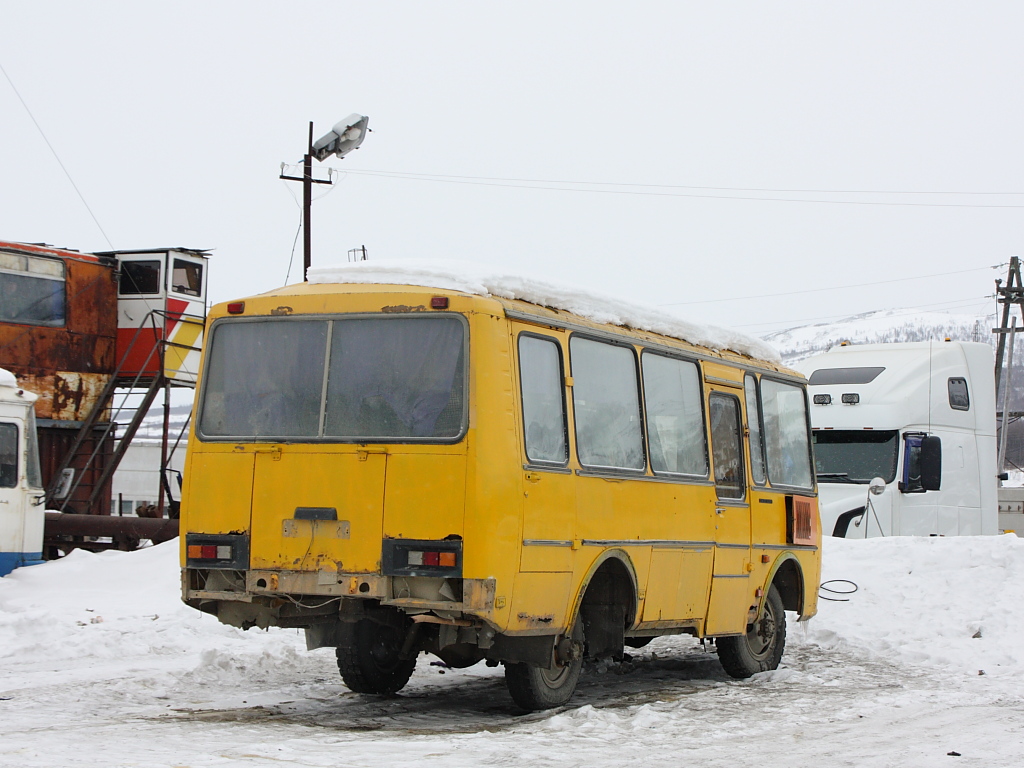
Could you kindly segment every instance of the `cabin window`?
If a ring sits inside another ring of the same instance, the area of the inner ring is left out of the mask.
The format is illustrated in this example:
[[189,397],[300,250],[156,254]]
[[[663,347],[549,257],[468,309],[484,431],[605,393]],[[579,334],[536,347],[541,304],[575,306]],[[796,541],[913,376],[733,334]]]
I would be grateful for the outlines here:
[[38,435],[35,417],[34,409],[28,409],[28,422],[26,426],[26,453],[25,460],[27,485],[31,488],[43,488],[38,443]]
[[564,465],[568,460],[564,392],[564,380],[560,345],[554,340],[523,334],[519,338],[519,363],[525,447],[527,457],[530,462],[551,463]]
[[965,378],[960,377],[948,378],[948,394],[949,404],[952,409],[966,411],[970,409],[970,403],[967,382]]
[[816,429],[813,434],[817,478],[820,483],[849,483],[866,484],[876,477],[880,477],[888,484],[895,479],[898,455],[898,433],[893,430],[824,430]]
[[654,472],[691,475],[706,477],[708,472],[708,462],[699,373],[695,363],[644,352],[642,359],[646,419],[651,465]]
[[66,321],[66,297],[65,264],[60,260],[15,253],[0,252],[0,321],[54,327],[63,327]]
[[645,466],[636,363],[636,357],[631,347],[610,344],[574,336],[570,342],[570,348],[577,450],[581,464],[592,467],[634,470],[643,470]]
[[139,261],[124,261],[120,262],[119,294],[124,296],[129,295],[152,295],[161,293],[161,264],[159,260],[143,260]]
[[809,424],[804,390],[797,386],[768,379],[761,377],[761,400],[764,429],[764,439],[768,476],[772,484],[807,489],[813,487],[810,459]]
[[349,440],[360,442],[457,438],[464,424],[464,323],[452,316],[320,320],[286,319],[223,322],[214,326],[201,405],[200,432],[206,437],[266,439],[284,438]]
[[11,423],[0,423],[0,488],[12,488],[17,485],[18,471],[18,430],[16,425]]
[[742,499],[745,495],[745,486],[742,444],[742,433],[739,400],[732,396],[715,393],[709,397],[709,410],[714,471],[717,496],[724,499]]
[[179,259],[173,259],[171,290],[177,293],[199,297],[202,291],[202,276],[203,264]]
[[746,375],[744,381],[745,401],[749,431],[749,445],[752,479],[755,484],[763,486],[766,482],[766,471],[765,466],[763,433],[759,403],[757,379],[751,375]]

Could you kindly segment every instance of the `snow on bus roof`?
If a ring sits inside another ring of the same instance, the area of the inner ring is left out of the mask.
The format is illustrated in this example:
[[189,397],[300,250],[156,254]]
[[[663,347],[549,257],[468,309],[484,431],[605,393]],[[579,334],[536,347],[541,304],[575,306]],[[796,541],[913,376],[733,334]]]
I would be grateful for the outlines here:
[[17,387],[17,380],[13,373],[0,367],[0,387]]
[[500,273],[472,263],[453,261],[382,260],[347,263],[308,269],[308,281],[313,284],[376,283],[420,286],[523,301],[568,312],[592,321],[658,333],[716,350],[728,350],[773,363],[780,363],[779,353],[766,342],[733,330],[692,322],[655,307],[631,303],[607,294],[596,293],[522,275]]

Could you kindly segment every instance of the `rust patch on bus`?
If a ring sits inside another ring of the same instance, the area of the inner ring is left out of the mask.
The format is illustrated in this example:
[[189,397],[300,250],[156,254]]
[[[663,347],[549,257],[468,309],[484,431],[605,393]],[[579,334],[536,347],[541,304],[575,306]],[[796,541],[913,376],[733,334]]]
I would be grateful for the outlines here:
[[285,316],[289,315],[293,313],[293,308],[289,306],[281,306],[270,310],[270,314],[274,316]]
[[426,311],[425,305],[409,306],[411,305],[394,305],[392,306],[386,306],[381,308],[381,312],[386,313],[397,313],[420,312]]

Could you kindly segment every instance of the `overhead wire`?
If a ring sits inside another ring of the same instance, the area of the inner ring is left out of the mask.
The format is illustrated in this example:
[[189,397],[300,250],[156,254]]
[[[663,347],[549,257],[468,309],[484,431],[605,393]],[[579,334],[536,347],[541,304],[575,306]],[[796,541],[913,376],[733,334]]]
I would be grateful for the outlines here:
[[424,174],[420,173],[347,168],[338,171],[359,174],[374,174],[401,178],[450,179],[481,181],[496,181],[520,183],[567,184],[598,186],[627,187],[752,192],[781,193],[836,194],[874,194],[972,196],[1024,196],[1024,192],[995,192],[935,191],[822,189],[709,186],[623,182],[606,182],[520,178],[510,177],[492,177],[444,174]]
[[[384,178],[519,189],[623,195],[629,195],[746,201],[875,206],[996,209],[1023,209],[1024,204],[960,203],[953,202],[945,203],[868,200],[838,200],[752,196],[746,195],[721,195],[687,192],[652,191],[657,185],[632,184],[627,186],[644,187],[648,189],[586,188],[587,182],[543,181],[506,181],[496,177],[492,180],[487,177],[464,177],[353,169],[336,169],[341,173]],[[872,193],[865,192],[856,194],[918,194],[907,192],[888,193],[879,191]],[[992,193],[998,195],[1015,196],[1023,193]],[[990,193],[933,193],[969,195]],[[819,191],[818,194],[842,194],[835,192]],[[769,190],[773,193],[789,194],[782,190]],[[560,184],[573,184],[575,187],[555,186]],[[674,189],[691,189],[680,186]],[[610,183],[604,186],[616,186]]]
[[104,238],[111,250],[116,250],[113,244],[66,167],[62,161],[37,120],[18,90],[10,76],[0,62],[0,68],[11,87],[48,147],[84,206]]
[[769,298],[819,292],[865,287],[899,282],[914,281],[926,278],[941,277],[991,269],[999,269],[1006,266],[1004,263],[987,267],[979,267],[961,270],[885,280],[875,280],[870,282],[857,284],[848,284],[823,288],[805,289],[767,294],[740,296],[680,302],[673,302],[661,304],[658,306],[680,306],[698,304],[703,304],[764,298]]

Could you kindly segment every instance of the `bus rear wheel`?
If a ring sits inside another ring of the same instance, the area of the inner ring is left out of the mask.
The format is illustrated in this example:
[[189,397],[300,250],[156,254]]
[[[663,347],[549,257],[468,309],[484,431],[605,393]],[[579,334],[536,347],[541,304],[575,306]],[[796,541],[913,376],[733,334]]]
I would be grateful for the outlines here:
[[757,673],[776,669],[781,661],[785,645],[786,635],[786,617],[781,597],[773,584],[769,590],[761,615],[749,628],[745,635],[718,638],[716,642],[720,662],[727,673],[734,678],[747,678]]
[[341,630],[343,643],[336,648],[337,663],[343,682],[353,692],[365,694],[392,694],[403,688],[409,680],[416,666],[416,655],[405,659],[400,655],[406,633],[400,627],[367,619],[362,619],[356,622],[343,624]]
[[563,662],[550,669],[546,669],[522,663],[505,663],[505,677],[506,685],[513,700],[519,707],[527,711],[534,711],[554,708],[566,704],[574,693],[582,670],[584,641],[582,621],[578,620],[574,626],[567,644],[564,640],[558,646],[569,657]]

